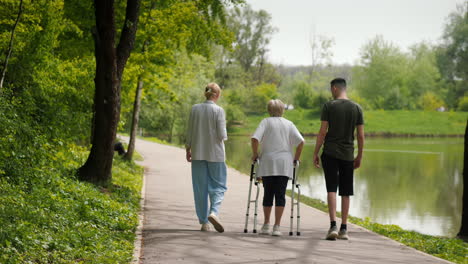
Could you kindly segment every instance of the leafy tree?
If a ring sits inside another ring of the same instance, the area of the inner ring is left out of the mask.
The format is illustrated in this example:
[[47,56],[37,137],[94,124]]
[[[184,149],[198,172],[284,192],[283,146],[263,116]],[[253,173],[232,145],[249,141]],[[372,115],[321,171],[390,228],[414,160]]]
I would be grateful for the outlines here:
[[262,113],[266,111],[268,101],[272,99],[278,99],[279,95],[277,91],[277,87],[273,84],[267,84],[265,83],[254,87],[253,91],[254,92],[250,94],[247,107],[248,107],[248,111],[254,113]]
[[[200,2],[174,1],[167,1],[162,5],[158,5],[158,1],[148,1],[146,5],[143,5],[143,16],[145,20],[140,30],[137,39],[137,49],[138,53],[133,62],[136,66],[137,75],[135,97],[133,105],[132,126],[130,130],[130,140],[128,150],[124,158],[131,159],[134,151],[136,131],[137,131],[141,96],[144,83],[154,86],[154,81],[150,81],[157,75],[160,75],[160,70],[165,71],[165,68],[169,68],[175,64],[175,54],[181,51],[190,53],[197,53],[209,57],[211,50],[211,46],[214,44],[225,46],[229,46],[232,40],[232,35],[222,23],[224,20],[224,4],[217,0],[205,0]],[[229,2],[236,3],[236,1],[227,1]],[[155,87],[161,87],[156,84]]]
[[[0,123],[1,132],[5,140],[0,140],[0,171],[4,171],[7,178],[25,188],[29,188],[33,182],[43,176],[43,172],[51,169],[51,158],[68,144],[85,143],[90,114],[92,89],[91,91],[92,59],[83,55],[79,59],[62,52],[64,36],[76,38],[77,27],[65,14],[63,1],[57,0],[52,1],[40,0],[32,1],[24,0],[22,14],[16,25],[13,51],[11,53],[0,102],[2,115]],[[11,33],[18,14],[18,1],[0,0],[0,36],[0,50],[8,51]]]
[[[35,1],[24,0],[22,14],[16,25],[14,47],[8,65],[8,71],[5,78],[3,96],[9,101],[19,103],[13,107],[19,113],[21,118],[32,117],[37,126],[38,135],[46,128],[45,137],[51,141],[75,140],[83,143],[84,137],[82,133],[86,129],[85,125],[88,121],[90,102],[89,97],[89,71],[92,60],[84,55],[78,59],[61,52],[64,36],[76,36],[77,28],[73,22],[65,16],[63,1],[58,0],[50,1],[43,0]],[[0,16],[5,19],[0,19],[0,50],[7,51],[10,42],[11,30],[16,21],[18,13],[18,1],[0,0],[0,5],[6,9],[0,9]],[[74,119],[69,118],[68,115],[74,115]]]
[[120,115],[120,97],[121,81],[124,68],[129,57],[134,44],[138,22],[140,0],[127,0],[125,19],[118,44],[115,46],[116,36],[115,9],[114,0],[94,1],[95,16],[96,18],[96,28],[94,35],[96,65],[95,90],[93,112],[92,135],[91,141],[92,145],[88,159],[85,163],[78,171],[80,179],[100,184],[106,184],[111,180],[112,176],[111,172],[114,152],[113,146],[116,134],[117,126]]
[[322,107],[319,105],[314,105],[313,99],[312,97],[325,93],[329,98],[329,85],[330,81],[338,76],[345,78],[347,80],[351,80],[351,71],[352,67],[348,65],[335,65],[327,66],[319,65],[314,69],[315,74],[312,82],[310,82],[310,66],[281,66],[281,65],[276,68],[282,77],[278,90],[282,96],[286,103],[291,103],[297,104],[293,98],[300,93],[297,89],[304,86],[308,87],[310,95],[308,95],[311,99],[310,103],[304,103],[306,101],[310,99],[305,99],[301,106],[309,109]]
[[[407,85],[410,92],[410,97],[416,102],[421,99],[422,95],[429,94],[439,98],[438,101],[439,107],[445,104],[441,98],[443,94],[441,88],[441,82],[440,84],[441,75],[437,66],[435,49],[428,44],[424,43],[420,43],[411,47],[408,61],[409,65],[407,80]],[[416,108],[418,105],[414,103],[410,103],[410,108]]]
[[468,90],[468,52],[465,50],[468,45],[468,0],[457,6],[457,10],[449,15],[447,24],[444,31],[443,38],[444,42],[439,46],[437,59],[438,65],[443,78],[448,84],[447,100],[450,107],[456,107],[458,101]]
[[309,67],[310,71],[309,76],[309,82],[312,83],[314,79],[314,75],[316,74],[317,67],[321,65],[326,66],[331,64],[331,59],[333,55],[332,48],[334,44],[334,39],[323,35],[318,35],[314,33],[311,37],[309,41],[311,53],[311,66]]
[[232,9],[229,18],[229,23],[236,37],[236,41],[234,44],[234,51],[233,56],[247,73],[255,64],[260,65],[264,63],[268,45],[270,41],[271,35],[276,31],[271,25],[271,15],[263,10],[255,11],[248,5],[244,5],[244,8],[236,7]]
[[[182,52],[175,56],[177,63],[170,67],[171,73],[164,77],[152,82],[148,82],[151,88],[144,90],[146,94],[142,99],[142,107],[140,123],[140,127],[144,129],[145,134],[159,137],[172,142],[183,142],[185,139],[185,133],[188,115],[193,104],[198,103],[203,100],[203,93],[205,85],[209,82],[213,80],[214,72],[214,65],[204,57],[196,54],[189,55]],[[224,102],[224,95],[220,102]],[[158,88],[152,87],[158,84]]]
[[228,131],[234,126],[242,123],[247,118],[244,112],[247,105],[246,103],[249,97],[250,97],[248,93],[243,93],[242,89],[228,89],[223,91],[221,104],[224,107],[226,114],[227,127]]
[[314,103],[313,101],[314,93],[310,86],[305,82],[297,81],[299,82],[294,83],[295,88],[295,92],[293,100],[294,100],[294,105],[301,108],[305,109],[309,109],[313,108]]
[[270,41],[272,35],[276,30],[271,24],[271,15],[263,10],[255,11],[248,4],[241,7],[235,7],[230,10],[227,20],[227,24],[236,37],[231,49],[223,49],[217,53],[218,57],[217,63],[218,67],[216,75],[218,81],[222,87],[229,88],[241,85],[245,88],[251,89],[255,86],[264,82],[277,84],[279,81],[274,68],[267,62],[266,55],[268,51],[267,47]]
[[315,110],[320,110],[324,104],[328,101],[332,99],[330,93],[328,92],[320,91],[322,92],[318,92],[313,98],[313,102],[314,106],[313,108],[317,109]]
[[2,89],[8,65],[8,62],[11,55],[13,49],[13,45],[14,35],[15,31],[23,11],[23,0],[20,0],[18,14],[16,18],[15,22],[11,31],[11,35],[9,43],[7,53],[6,51],[6,56],[4,61],[0,77],[0,93]]
[[385,41],[381,36],[378,36],[366,44],[361,51],[361,64],[353,69],[353,86],[359,93],[359,94],[371,104],[373,108],[394,109],[400,109],[407,108],[409,104],[409,98],[410,92],[407,86],[408,59],[402,51],[391,43]]

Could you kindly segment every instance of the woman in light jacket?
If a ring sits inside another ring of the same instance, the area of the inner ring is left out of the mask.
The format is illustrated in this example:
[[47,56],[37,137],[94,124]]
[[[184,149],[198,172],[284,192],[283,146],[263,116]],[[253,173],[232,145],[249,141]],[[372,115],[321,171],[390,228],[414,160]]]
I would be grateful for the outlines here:
[[[221,94],[220,87],[215,83],[211,83],[206,86],[205,91],[206,102],[194,105],[191,111],[188,125],[186,141],[186,160],[191,163],[192,181],[196,213],[201,225],[201,231],[210,231],[209,221],[210,221],[218,232],[224,232],[224,228],[218,217],[220,205],[224,198],[224,194],[227,189],[226,184],[226,176],[225,153],[224,142],[227,138],[225,115],[224,110],[216,104]],[[208,206],[208,196],[210,201],[210,206]]]
[[[262,177],[264,189],[263,205],[264,213],[264,223],[259,234],[270,234],[270,216],[273,204],[273,198],[275,201],[275,221],[272,232],[272,236],[281,236],[280,227],[281,218],[283,214],[285,203],[285,194],[288,181],[292,177],[293,169],[293,165],[298,162],[301,154],[304,143],[304,139],[292,122],[282,117],[285,106],[280,100],[270,100],[267,107],[270,117],[263,119],[259,125],[251,139],[252,149],[253,153],[252,160],[259,159],[259,167],[257,173],[258,177]],[[259,143],[261,143],[261,155],[258,154]],[[293,156],[291,150],[296,147],[295,155]]]

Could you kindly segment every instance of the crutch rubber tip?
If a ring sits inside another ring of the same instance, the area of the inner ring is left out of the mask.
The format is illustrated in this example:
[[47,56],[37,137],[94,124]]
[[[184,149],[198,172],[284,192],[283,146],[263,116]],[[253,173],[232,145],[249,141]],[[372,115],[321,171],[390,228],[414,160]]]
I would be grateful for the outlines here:
[[248,233],[248,230],[246,229],[244,229],[244,233]]
[[293,234],[293,232],[289,232],[289,235],[292,236]]
[[297,236],[300,236],[302,234],[299,232],[297,232]]
[[253,233],[257,233],[257,230],[255,229],[254,228]]

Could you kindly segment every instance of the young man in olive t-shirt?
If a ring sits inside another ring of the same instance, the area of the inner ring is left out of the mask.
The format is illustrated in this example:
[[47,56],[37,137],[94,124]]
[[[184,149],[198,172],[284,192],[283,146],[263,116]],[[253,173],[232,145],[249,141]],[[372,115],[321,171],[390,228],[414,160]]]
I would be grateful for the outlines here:
[[[360,168],[364,143],[364,126],[363,115],[361,107],[347,97],[346,90],[346,81],[341,78],[337,78],[331,81],[331,92],[334,99],[324,104],[321,115],[321,125],[319,133],[317,137],[314,155],[314,163],[317,168],[320,167],[318,154],[323,143],[325,145],[321,156],[322,164],[325,176],[329,214],[331,223],[326,239],[330,240],[343,239],[349,239],[347,231],[347,220],[350,202],[350,196],[354,194],[353,189],[353,177],[354,169]],[[342,222],[339,232],[336,223],[336,194],[338,187],[342,202],[341,214],[342,216]],[[358,153],[354,159],[354,131],[357,129]]]

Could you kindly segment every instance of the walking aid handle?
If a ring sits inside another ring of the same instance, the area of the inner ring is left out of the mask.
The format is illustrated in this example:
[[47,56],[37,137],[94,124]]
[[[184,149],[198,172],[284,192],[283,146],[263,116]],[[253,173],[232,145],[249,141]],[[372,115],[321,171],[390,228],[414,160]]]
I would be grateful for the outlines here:
[[295,168],[299,167],[300,161],[301,160],[295,160],[293,161],[294,167]]
[[[245,219],[244,233],[247,233],[248,231],[249,213],[250,209],[250,205],[253,201],[255,203],[254,220],[254,233],[256,233],[256,221],[257,209],[258,191],[259,193],[257,179],[256,177],[255,166],[258,162],[257,158],[252,163],[251,168],[250,179],[248,195],[247,204],[246,218]],[[251,197],[252,185],[254,182],[256,187],[257,187],[256,196],[255,200],[251,200]]]
[[256,158],[252,163],[251,167],[250,180],[252,181],[253,178],[255,174],[254,170],[255,168],[255,166],[258,161]]
[[297,235],[300,235],[299,226],[299,217],[300,219],[299,210],[299,198],[300,192],[298,184],[296,184],[297,180],[296,175],[296,170],[299,166],[300,161],[298,160],[294,160],[293,163],[293,175],[291,187],[291,207],[290,226],[290,230],[289,235],[292,236],[293,234],[293,228],[294,210],[294,206],[296,203],[294,202],[295,188],[298,188],[297,215],[297,222],[298,220],[297,227]]

